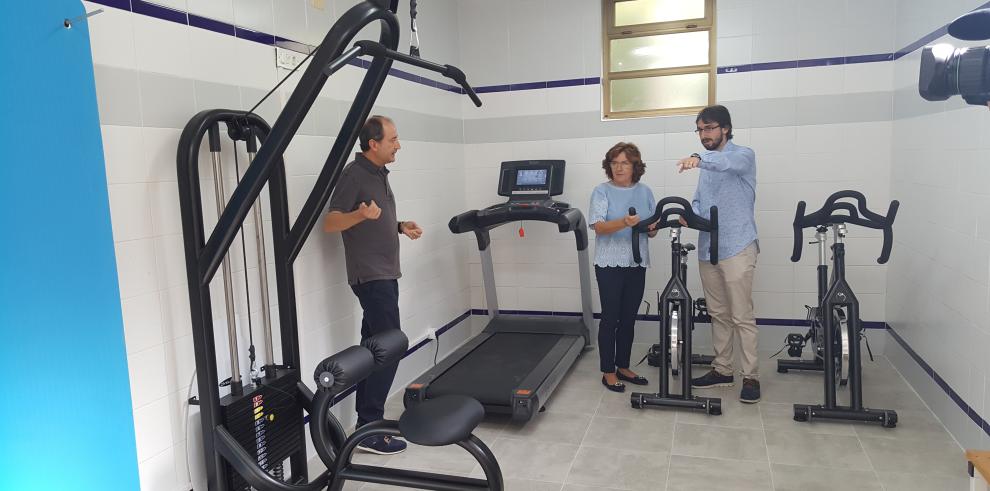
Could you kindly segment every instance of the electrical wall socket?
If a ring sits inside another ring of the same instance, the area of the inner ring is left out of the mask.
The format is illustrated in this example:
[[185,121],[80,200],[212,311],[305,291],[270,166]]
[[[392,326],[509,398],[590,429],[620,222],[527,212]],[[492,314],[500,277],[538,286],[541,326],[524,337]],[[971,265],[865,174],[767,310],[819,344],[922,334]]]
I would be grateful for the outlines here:
[[298,66],[306,56],[305,54],[279,47],[276,47],[276,66],[288,70],[292,70]]

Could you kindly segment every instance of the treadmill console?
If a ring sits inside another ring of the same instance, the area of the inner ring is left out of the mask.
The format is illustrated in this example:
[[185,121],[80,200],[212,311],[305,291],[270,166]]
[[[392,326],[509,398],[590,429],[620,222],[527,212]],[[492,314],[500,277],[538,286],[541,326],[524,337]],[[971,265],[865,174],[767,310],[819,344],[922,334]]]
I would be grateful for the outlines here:
[[498,190],[498,195],[509,197],[509,201],[534,201],[545,200],[563,193],[563,185],[565,164],[564,160],[524,160],[502,162],[501,167]]
[[[579,245],[586,243],[586,234],[583,216],[579,209],[571,208],[568,203],[557,201],[551,198],[563,193],[563,185],[565,161],[561,160],[525,160],[501,162],[498,194],[510,198],[506,202],[495,204],[480,210],[474,210],[462,213],[452,218],[447,226],[453,233],[463,233],[471,231],[484,234],[489,230],[504,224],[526,220],[556,223],[560,232],[574,232],[578,234]],[[479,244],[486,243],[489,238],[479,238]],[[578,249],[583,251],[584,244]]]

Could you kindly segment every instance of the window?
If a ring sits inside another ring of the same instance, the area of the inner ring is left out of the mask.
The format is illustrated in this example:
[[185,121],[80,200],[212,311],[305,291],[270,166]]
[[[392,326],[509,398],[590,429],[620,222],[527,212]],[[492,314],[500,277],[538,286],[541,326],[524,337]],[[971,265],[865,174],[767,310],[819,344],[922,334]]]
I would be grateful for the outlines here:
[[715,62],[714,0],[603,0],[603,111],[605,119],[615,119],[674,114],[693,114],[705,106],[714,104],[716,67]]

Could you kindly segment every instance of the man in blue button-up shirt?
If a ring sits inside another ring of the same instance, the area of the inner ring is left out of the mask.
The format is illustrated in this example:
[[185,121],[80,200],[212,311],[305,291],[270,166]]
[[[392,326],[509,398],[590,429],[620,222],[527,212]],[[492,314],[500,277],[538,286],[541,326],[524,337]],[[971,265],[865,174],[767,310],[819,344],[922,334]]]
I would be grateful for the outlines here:
[[692,381],[693,387],[702,388],[734,385],[734,338],[738,337],[741,349],[743,386],[740,396],[741,402],[756,403],[761,398],[758,378],[757,329],[752,297],[752,286],[759,248],[754,215],[756,188],[756,172],[755,155],[752,149],[732,143],[732,125],[729,111],[723,106],[717,105],[704,108],[696,119],[697,132],[706,152],[679,160],[679,172],[696,168],[700,169],[699,181],[692,203],[694,212],[708,219],[711,206],[717,206],[719,217],[718,265],[711,265],[709,261],[710,236],[706,231],[699,234],[699,270],[712,323],[715,358],[711,372]]

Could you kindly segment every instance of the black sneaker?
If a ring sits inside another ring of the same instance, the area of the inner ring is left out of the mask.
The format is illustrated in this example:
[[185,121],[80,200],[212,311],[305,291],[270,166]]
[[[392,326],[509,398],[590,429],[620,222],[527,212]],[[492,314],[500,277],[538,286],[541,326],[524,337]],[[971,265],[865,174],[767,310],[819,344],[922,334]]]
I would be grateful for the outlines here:
[[755,403],[760,401],[761,395],[759,381],[755,379],[745,378],[743,380],[743,387],[740,394],[740,401],[744,403]]
[[721,375],[713,369],[701,377],[692,379],[692,387],[701,389],[706,388],[729,386],[734,386],[734,377],[730,375]]
[[367,438],[360,443],[357,448],[366,452],[382,455],[392,455],[400,453],[406,450],[408,444],[404,441],[390,436],[382,436],[380,435]]

